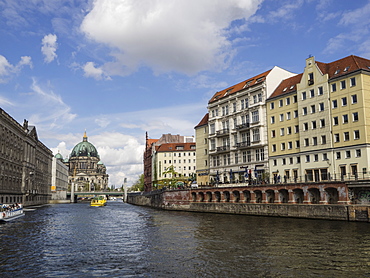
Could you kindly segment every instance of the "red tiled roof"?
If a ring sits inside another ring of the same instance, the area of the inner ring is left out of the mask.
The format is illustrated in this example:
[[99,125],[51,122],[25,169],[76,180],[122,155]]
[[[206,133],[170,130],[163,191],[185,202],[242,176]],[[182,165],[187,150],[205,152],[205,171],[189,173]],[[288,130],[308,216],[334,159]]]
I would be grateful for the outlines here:
[[269,99],[282,95],[290,93],[297,90],[296,84],[300,83],[303,74],[302,73],[286,79],[282,81],[279,85],[274,91],[268,99]]
[[330,63],[326,63],[316,62],[316,63],[323,74],[328,74],[329,78],[329,79],[341,76],[358,70],[363,70],[370,71],[370,60],[360,57],[353,55],[351,55],[346,57]]
[[209,117],[209,113],[207,113],[198,124],[199,125],[195,126],[195,128],[205,125],[209,124],[208,123]]
[[253,77],[234,85],[227,88],[221,91],[215,93],[211,99],[210,98],[209,103],[211,103],[229,95],[237,92],[243,89],[244,88],[252,86],[260,83],[265,80],[267,75],[269,74],[271,70],[265,72]]
[[[156,150],[159,152],[164,152],[183,151],[195,151],[195,149],[190,147],[192,146],[196,146],[196,143],[194,142],[190,142],[192,143],[166,143],[156,147]],[[183,149],[176,149],[176,147],[183,147]]]
[[148,139],[147,142],[147,147],[149,147],[154,143],[158,141],[160,139]]

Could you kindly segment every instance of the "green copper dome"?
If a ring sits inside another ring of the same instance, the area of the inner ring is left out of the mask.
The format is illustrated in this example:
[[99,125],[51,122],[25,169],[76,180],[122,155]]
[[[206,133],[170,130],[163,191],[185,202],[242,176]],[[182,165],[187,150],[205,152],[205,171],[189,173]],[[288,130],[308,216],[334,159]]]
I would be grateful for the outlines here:
[[90,143],[87,140],[86,131],[83,138],[83,141],[77,144],[73,149],[70,155],[70,159],[72,157],[80,157],[82,156],[95,157],[99,158],[99,156],[97,151],[95,147]]
[[55,156],[56,159],[60,159],[63,160],[63,156],[58,152]]

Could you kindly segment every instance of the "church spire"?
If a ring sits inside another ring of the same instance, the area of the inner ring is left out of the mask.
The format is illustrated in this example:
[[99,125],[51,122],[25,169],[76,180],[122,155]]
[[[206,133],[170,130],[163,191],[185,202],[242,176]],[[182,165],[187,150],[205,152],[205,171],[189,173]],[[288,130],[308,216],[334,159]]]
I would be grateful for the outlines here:
[[86,134],[86,129],[84,133],[83,140],[85,142],[87,142],[87,138],[88,138]]

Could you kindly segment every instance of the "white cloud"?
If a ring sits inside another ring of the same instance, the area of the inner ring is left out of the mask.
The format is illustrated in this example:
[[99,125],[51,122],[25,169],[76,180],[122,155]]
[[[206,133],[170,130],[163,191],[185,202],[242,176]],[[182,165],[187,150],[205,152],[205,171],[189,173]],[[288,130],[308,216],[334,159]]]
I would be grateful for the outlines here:
[[4,56],[0,55],[0,83],[4,83],[7,82],[11,75],[19,73],[24,66],[28,66],[32,69],[32,64],[31,57],[27,56],[22,56],[20,61],[15,65],[12,65]]
[[82,68],[84,72],[84,76],[87,77],[91,77],[97,80],[105,79],[106,80],[110,80],[111,78],[105,74],[105,73],[101,67],[95,67],[95,64],[92,62],[87,62]]
[[56,51],[58,46],[57,41],[57,36],[53,34],[48,34],[47,36],[46,34],[42,40],[42,45],[41,49],[42,53],[44,56],[44,61],[47,63],[49,63],[53,61],[57,56]]
[[132,0],[121,1],[101,0],[95,0],[91,10],[84,19],[81,25],[81,30],[90,38],[100,43],[106,44],[112,48],[113,61],[104,65],[101,69],[108,75],[123,75],[131,73],[139,67],[144,65],[150,67],[157,73],[176,71],[188,74],[193,74],[205,70],[223,68],[229,56],[231,43],[228,39],[227,29],[232,21],[239,19],[247,19],[255,13],[262,0],[204,0],[200,2],[196,0],[179,1],[151,0],[136,1]]

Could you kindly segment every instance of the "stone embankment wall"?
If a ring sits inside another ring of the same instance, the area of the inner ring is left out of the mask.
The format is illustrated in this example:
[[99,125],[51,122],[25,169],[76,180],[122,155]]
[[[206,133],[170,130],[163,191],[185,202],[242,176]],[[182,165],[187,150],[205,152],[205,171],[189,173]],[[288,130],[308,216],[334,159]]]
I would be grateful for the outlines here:
[[332,220],[355,221],[370,222],[370,206],[358,205],[336,204],[296,204],[248,203],[218,202],[196,202],[192,201],[191,190],[183,190],[163,191],[160,190],[144,194],[138,193],[128,194],[127,202],[131,204],[169,210],[176,210],[198,212],[237,214],[260,216],[291,217],[296,218],[321,219]]

